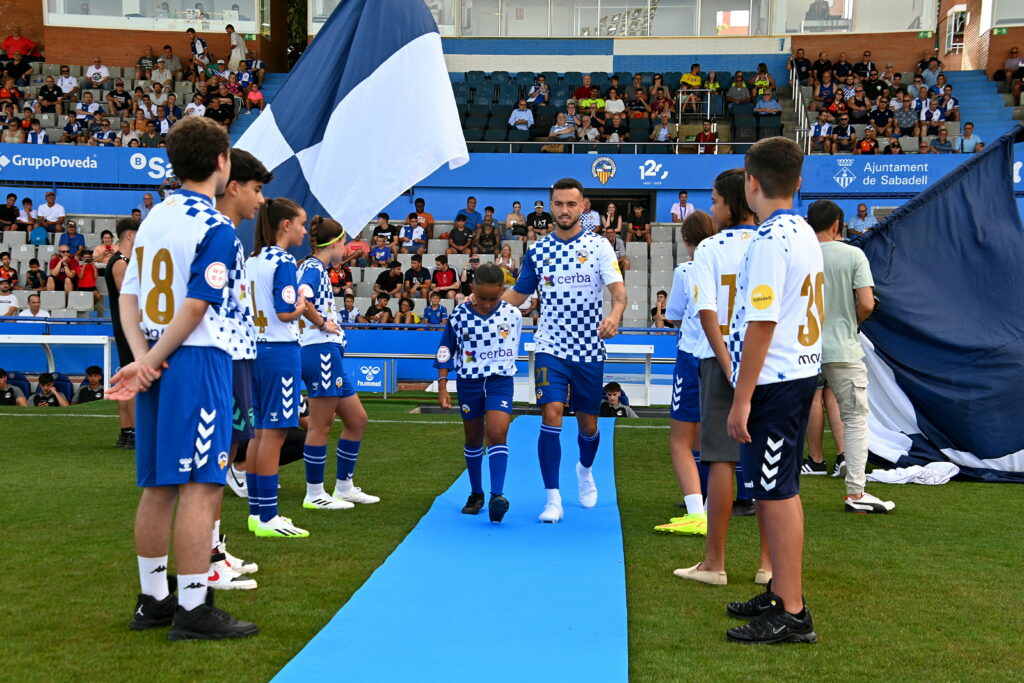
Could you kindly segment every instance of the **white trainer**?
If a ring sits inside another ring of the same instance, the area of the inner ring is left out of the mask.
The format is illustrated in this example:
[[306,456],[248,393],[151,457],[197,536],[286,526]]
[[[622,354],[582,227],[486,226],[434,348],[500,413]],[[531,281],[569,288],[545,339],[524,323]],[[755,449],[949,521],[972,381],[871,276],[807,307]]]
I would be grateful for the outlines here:
[[556,503],[548,502],[539,517],[539,521],[542,523],[557,523],[561,521],[563,517],[563,510],[562,506]]
[[226,536],[222,534],[218,543],[215,547],[216,552],[223,554],[229,567],[239,574],[251,574],[258,572],[258,566],[255,562],[246,561],[233,555],[226,550]]
[[303,502],[303,508],[307,509],[328,510],[334,510],[349,509],[355,507],[353,503],[335,498],[324,493],[314,496],[306,495]]
[[310,536],[308,531],[297,527],[292,523],[291,519],[279,515],[266,522],[261,521],[255,531],[256,537],[267,538],[304,538]]
[[207,584],[209,588],[221,590],[249,590],[257,588],[257,582],[252,578],[238,573],[228,565],[222,553],[211,555],[210,573],[207,578]]
[[249,514],[247,521],[247,527],[250,532],[255,532],[259,525],[260,519],[259,515],[255,515]]
[[578,482],[578,487],[579,501],[584,508],[592,508],[596,506],[598,498],[598,494],[592,473],[592,468],[585,468],[581,463],[577,462],[576,467],[576,471]]
[[845,510],[849,512],[872,513],[887,513],[895,509],[895,503],[891,501],[884,501],[864,491],[862,496],[858,499],[848,496],[844,497]]
[[379,497],[364,493],[359,487],[354,487],[345,492],[341,492],[336,488],[332,494],[335,499],[353,504],[374,504],[380,501]]
[[228,469],[227,478],[227,483],[233,492],[238,496],[242,498],[248,498],[247,483],[244,472],[240,472],[235,469],[234,464],[231,464]]

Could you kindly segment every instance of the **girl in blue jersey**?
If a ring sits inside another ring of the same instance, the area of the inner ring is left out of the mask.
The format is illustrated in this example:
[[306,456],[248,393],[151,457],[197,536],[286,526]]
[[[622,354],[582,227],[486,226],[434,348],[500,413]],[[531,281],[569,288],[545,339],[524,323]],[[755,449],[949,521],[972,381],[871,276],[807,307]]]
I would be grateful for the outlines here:
[[[301,375],[300,347],[298,341],[298,320],[307,310],[306,299],[297,293],[297,268],[295,259],[285,250],[301,244],[306,234],[306,212],[296,203],[286,198],[268,199],[260,210],[253,251],[246,263],[246,278],[249,283],[250,301],[257,342],[257,355],[253,366],[254,422],[257,434],[249,451],[251,462],[248,468],[255,473],[256,491],[249,487],[250,509],[250,527],[258,537],[283,538],[309,537],[308,531],[294,526],[288,518],[280,516],[277,509],[278,473],[281,450],[289,430],[299,425],[299,379]],[[254,508],[259,516],[253,519]]]
[[456,370],[458,377],[458,399],[464,426],[464,453],[472,491],[462,512],[475,515],[483,508],[482,464],[485,435],[489,462],[491,499],[488,506],[491,522],[500,522],[509,508],[509,501],[502,495],[508,459],[507,434],[511,418],[516,367],[522,323],[522,317],[517,308],[502,300],[505,273],[498,267],[487,262],[475,270],[471,286],[473,297],[455,308],[443,331],[434,366],[438,368],[439,403],[442,408],[451,408],[452,402],[447,387],[449,370]]
[[[306,385],[310,412],[304,456],[306,466],[307,492],[303,507],[310,509],[351,509],[356,504],[370,504],[379,502],[379,497],[366,494],[353,484],[354,469],[368,418],[350,378],[343,368],[344,334],[337,324],[337,308],[328,271],[330,264],[340,261],[345,250],[344,229],[335,221],[317,216],[309,224],[309,235],[312,253],[299,267],[299,294],[305,297],[317,314],[312,326],[304,326],[301,331],[302,359],[302,376]],[[329,497],[324,488],[327,441],[335,416],[341,419],[344,428],[336,446],[337,476],[334,492]]]

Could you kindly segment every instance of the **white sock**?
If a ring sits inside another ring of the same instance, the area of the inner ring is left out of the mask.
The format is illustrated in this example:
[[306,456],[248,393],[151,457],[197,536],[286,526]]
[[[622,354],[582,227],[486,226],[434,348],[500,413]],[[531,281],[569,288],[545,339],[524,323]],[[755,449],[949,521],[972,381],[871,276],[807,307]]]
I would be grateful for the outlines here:
[[152,558],[137,556],[141,588],[141,593],[161,601],[169,595],[169,591],[167,583],[167,568],[168,560],[167,556]]
[[700,514],[705,512],[703,502],[702,494],[690,494],[684,496],[684,501],[686,508],[688,514]]
[[180,574],[178,577],[178,603],[184,610],[191,610],[203,604],[206,598],[207,588],[207,574]]
[[323,482],[319,483],[307,483],[307,496],[311,498],[315,498],[323,496],[327,496],[326,495]]
[[343,480],[338,478],[336,481],[336,491],[340,493],[346,493],[350,491],[354,488],[352,479]]
[[214,522],[212,533],[211,542],[211,548],[216,548],[219,542],[220,538],[220,521],[219,519]]
[[584,478],[592,478],[592,467],[586,467],[579,463],[577,465],[578,469],[578,473]]
[[562,503],[559,489],[546,489],[547,499],[547,504],[554,504],[560,506],[562,505]]

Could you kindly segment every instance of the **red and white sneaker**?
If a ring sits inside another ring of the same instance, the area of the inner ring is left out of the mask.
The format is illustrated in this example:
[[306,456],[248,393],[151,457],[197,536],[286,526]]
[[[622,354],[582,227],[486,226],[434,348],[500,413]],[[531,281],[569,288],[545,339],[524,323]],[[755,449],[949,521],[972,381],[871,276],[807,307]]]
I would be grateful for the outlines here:
[[233,555],[226,550],[226,535],[221,534],[218,543],[213,550],[214,553],[222,553],[225,557],[225,561],[229,567],[239,574],[250,574],[258,572],[258,565],[254,562],[246,561]]
[[223,552],[211,555],[210,572],[207,579],[209,588],[221,590],[249,590],[257,588],[257,582],[250,577],[238,573],[227,564]]

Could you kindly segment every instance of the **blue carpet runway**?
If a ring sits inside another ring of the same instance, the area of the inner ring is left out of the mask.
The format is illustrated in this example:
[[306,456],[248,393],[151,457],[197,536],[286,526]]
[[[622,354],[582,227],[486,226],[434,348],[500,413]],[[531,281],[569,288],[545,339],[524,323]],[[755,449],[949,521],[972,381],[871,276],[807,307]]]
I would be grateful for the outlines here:
[[[564,422],[561,480],[565,518],[553,526],[536,522],[545,500],[536,451],[540,417],[524,416],[514,420],[509,432],[510,458],[505,490],[512,506],[500,526],[489,523],[486,508],[476,517],[460,514],[470,490],[465,472],[434,504],[408,536],[313,640],[278,674],[274,681],[304,681],[342,676],[349,670],[368,681],[509,681],[548,680],[613,682],[628,680],[627,623],[623,548],[614,477],[613,450],[614,419],[601,419],[602,441],[593,470],[600,496],[596,509],[582,509],[576,496],[577,429],[574,417]],[[461,457],[461,450],[453,448],[452,457]],[[488,481],[484,462],[484,489]]]

